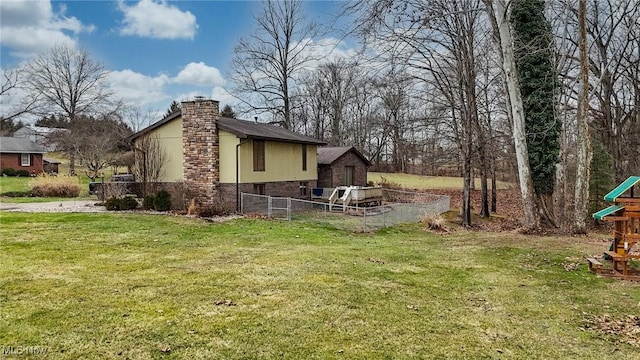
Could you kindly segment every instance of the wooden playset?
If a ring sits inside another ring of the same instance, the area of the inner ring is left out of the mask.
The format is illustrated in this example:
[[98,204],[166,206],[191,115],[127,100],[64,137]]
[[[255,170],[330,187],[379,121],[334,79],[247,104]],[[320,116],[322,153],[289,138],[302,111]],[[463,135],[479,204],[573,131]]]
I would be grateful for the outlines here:
[[611,261],[612,265],[610,269],[605,267],[597,258],[587,258],[590,270],[600,276],[610,277],[640,281],[640,270],[634,269],[630,266],[630,261],[640,259],[640,249],[634,249],[634,245],[640,242],[640,194],[635,195],[634,186],[640,182],[640,176],[631,176],[604,197],[606,201],[612,202],[615,204],[593,214],[594,219],[614,222],[613,241],[609,250],[605,252],[603,258]]

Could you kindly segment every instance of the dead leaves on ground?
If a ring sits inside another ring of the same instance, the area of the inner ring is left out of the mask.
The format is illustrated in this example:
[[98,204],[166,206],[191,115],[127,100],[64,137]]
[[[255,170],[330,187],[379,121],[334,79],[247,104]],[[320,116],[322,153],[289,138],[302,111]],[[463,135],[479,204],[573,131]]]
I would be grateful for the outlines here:
[[630,315],[620,318],[615,318],[607,314],[584,320],[587,324],[584,330],[593,330],[598,331],[607,335],[612,335],[618,337],[619,341],[635,347],[640,347],[640,316],[634,315]]

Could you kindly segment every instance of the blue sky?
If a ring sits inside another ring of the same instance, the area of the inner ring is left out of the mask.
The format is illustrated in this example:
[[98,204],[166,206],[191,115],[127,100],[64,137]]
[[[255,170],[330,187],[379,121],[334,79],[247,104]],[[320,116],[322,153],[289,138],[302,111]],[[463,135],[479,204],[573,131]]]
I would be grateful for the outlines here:
[[[164,111],[173,100],[184,100],[200,94],[232,105],[236,102],[226,91],[230,86],[227,76],[235,45],[240,37],[247,36],[255,29],[253,14],[261,11],[260,1],[172,1],[150,0],[128,1],[58,1],[36,0],[0,0],[0,45],[2,69],[11,69],[57,43],[69,43],[76,47],[86,49],[110,71],[109,85],[116,96],[143,109]],[[329,1],[309,1],[304,3],[306,16],[321,24],[328,23],[333,15],[340,12],[343,2]],[[326,44],[328,49],[337,47],[336,56],[345,56],[353,52],[348,43],[337,40],[338,35],[328,33],[321,39],[313,39],[314,43]]]

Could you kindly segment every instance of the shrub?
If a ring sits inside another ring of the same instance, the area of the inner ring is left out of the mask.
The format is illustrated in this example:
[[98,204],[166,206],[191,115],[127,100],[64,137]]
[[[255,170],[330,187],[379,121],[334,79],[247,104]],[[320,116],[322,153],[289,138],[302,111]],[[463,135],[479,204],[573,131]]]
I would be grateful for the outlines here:
[[15,176],[20,177],[29,177],[30,175],[29,171],[22,169],[21,170],[17,170]]
[[151,210],[154,209],[154,196],[149,195],[144,197],[142,204],[143,209],[147,210]]
[[12,168],[5,168],[3,169],[2,170],[2,175],[14,177],[12,176],[16,176],[16,170]]
[[153,201],[153,206],[155,210],[160,211],[166,211],[170,209],[171,207],[171,197],[168,191],[164,190],[160,190],[156,195]]
[[397,190],[402,189],[402,185],[400,184],[389,180],[385,177],[381,176],[381,180],[378,183],[379,186],[388,189],[395,189]]
[[80,183],[78,178],[74,176],[62,175],[54,176],[50,176],[46,174],[41,174],[30,181],[31,192],[34,196],[43,197],[75,197],[79,196],[81,189]]
[[31,192],[32,191],[11,191],[9,192],[5,192],[0,194],[0,195],[8,197],[29,197],[33,196]]
[[135,209],[139,206],[137,201],[134,197],[126,196],[124,197],[111,197],[105,201],[105,205],[106,209],[112,211],[131,210]]
[[128,183],[109,182],[107,183],[101,183],[100,185],[101,189],[98,195],[100,196],[104,196],[104,199],[117,198],[124,197],[127,193],[127,189]]
[[230,215],[235,212],[235,208],[234,204],[230,203],[226,203],[220,200],[216,200],[209,206],[198,208],[198,217],[208,218],[216,216],[221,216]]

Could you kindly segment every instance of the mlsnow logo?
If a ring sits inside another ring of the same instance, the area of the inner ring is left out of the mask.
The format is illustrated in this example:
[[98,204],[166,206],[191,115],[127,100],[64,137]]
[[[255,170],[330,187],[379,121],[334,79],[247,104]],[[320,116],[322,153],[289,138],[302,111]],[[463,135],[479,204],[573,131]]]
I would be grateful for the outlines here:
[[1,353],[3,355],[42,355],[47,353],[47,348],[39,346],[7,346],[3,345]]

